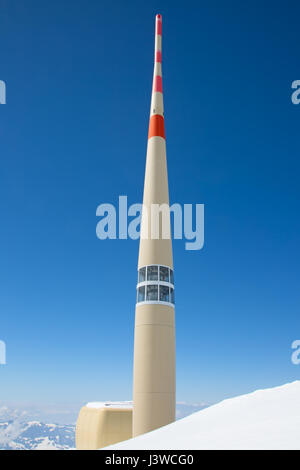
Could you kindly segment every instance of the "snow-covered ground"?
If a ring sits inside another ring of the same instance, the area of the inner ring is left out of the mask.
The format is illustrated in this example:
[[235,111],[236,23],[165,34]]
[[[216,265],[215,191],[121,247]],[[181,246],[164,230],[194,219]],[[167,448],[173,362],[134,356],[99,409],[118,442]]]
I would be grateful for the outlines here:
[[133,439],[111,446],[105,449],[157,449],[161,450],[174,449],[300,449],[300,380],[285,385],[269,389],[259,390],[252,393],[225,400],[217,404],[193,414],[164,427]]

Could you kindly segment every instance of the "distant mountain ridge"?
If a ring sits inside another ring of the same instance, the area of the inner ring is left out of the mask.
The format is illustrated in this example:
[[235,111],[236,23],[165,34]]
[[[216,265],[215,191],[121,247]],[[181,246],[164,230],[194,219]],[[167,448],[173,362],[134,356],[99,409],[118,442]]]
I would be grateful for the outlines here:
[[36,421],[21,422],[19,419],[11,419],[5,422],[0,422],[0,449],[5,450],[66,450],[75,448],[75,425],[68,425],[46,424]]

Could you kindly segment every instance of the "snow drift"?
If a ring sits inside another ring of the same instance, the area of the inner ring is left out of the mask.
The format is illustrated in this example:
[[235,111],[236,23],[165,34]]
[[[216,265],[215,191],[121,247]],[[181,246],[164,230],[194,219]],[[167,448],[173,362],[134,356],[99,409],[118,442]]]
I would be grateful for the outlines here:
[[151,449],[155,450],[180,449],[294,449],[300,450],[300,380],[274,388],[256,391],[252,393],[225,400],[219,403],[166,426],[141,436],[108,447],[105,449]]

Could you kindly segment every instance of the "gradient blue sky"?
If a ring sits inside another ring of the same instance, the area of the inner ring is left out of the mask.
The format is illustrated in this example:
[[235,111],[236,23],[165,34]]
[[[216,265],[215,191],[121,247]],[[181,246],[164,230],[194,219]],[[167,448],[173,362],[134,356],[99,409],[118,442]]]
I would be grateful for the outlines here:
[[163,71],[170,198],[173,203],[205,203],[205,247],[200,252],[184,251],[184,241],[174,241],[177,344],[177,399],[189,402],[212,402],[259,388],[270,387],[300,378],[300,368],[291,363],[291,342],[300,337],[299,304],[299,138],[300,106],[291,104],[291,82],[299,78],[300,5],[295,1],[161,1],[143,2],[62,0],[2,0],[0,20],[1,61],[0,78],[7,83],[7,105],[0,105],[0,202],[1,208],[0,257],[0,338],[7,343],[7,366],[0,366],[1,400],[68,402],[113,399],[131,400],[136,273],[138,241],[101,241],[96,238],[96,207],[103,202],[117,203],[118,195],[127,194],[129,203],[141,202],[142,196],[153,63],[155,13],[163,14]]

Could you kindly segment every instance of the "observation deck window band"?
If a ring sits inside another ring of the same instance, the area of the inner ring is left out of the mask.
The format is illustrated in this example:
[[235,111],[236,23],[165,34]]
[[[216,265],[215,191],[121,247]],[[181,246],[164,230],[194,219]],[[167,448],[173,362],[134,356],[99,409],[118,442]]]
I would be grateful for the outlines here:
[[139,305],[144,303],[149,304],[158,304],[169,305],[174,307],[175,303],[174,290],[174,281],[173,270],[169,266],[154,264],[143,266],[138,269],[137,299],[136,302]]
[[[168,266],[164,265],[151,264],[153,265],[148,265],[140,267],[138,270],[138,283],[143,282],[148,279],[148,268],[152,268],[157,267],[158,269],[158,274],[159,280],[163,280],[161,278],[161,273],[164,273],[164,277],[166,274],[166,269],[168,270],[169,276],[169,282],[174,285],[174,274],[173,269]],[[155,271],[152,270],[152,276]],[[154,278],[150,279],[153,280],[157,280]]]
[[141,285],[137,287],[137,297],[136,304],[146,303],[151,304],[151,303],[160,304],[169,304],[175,306],[174,287],[168,284],[166,285],[152,282],[152,283]]

